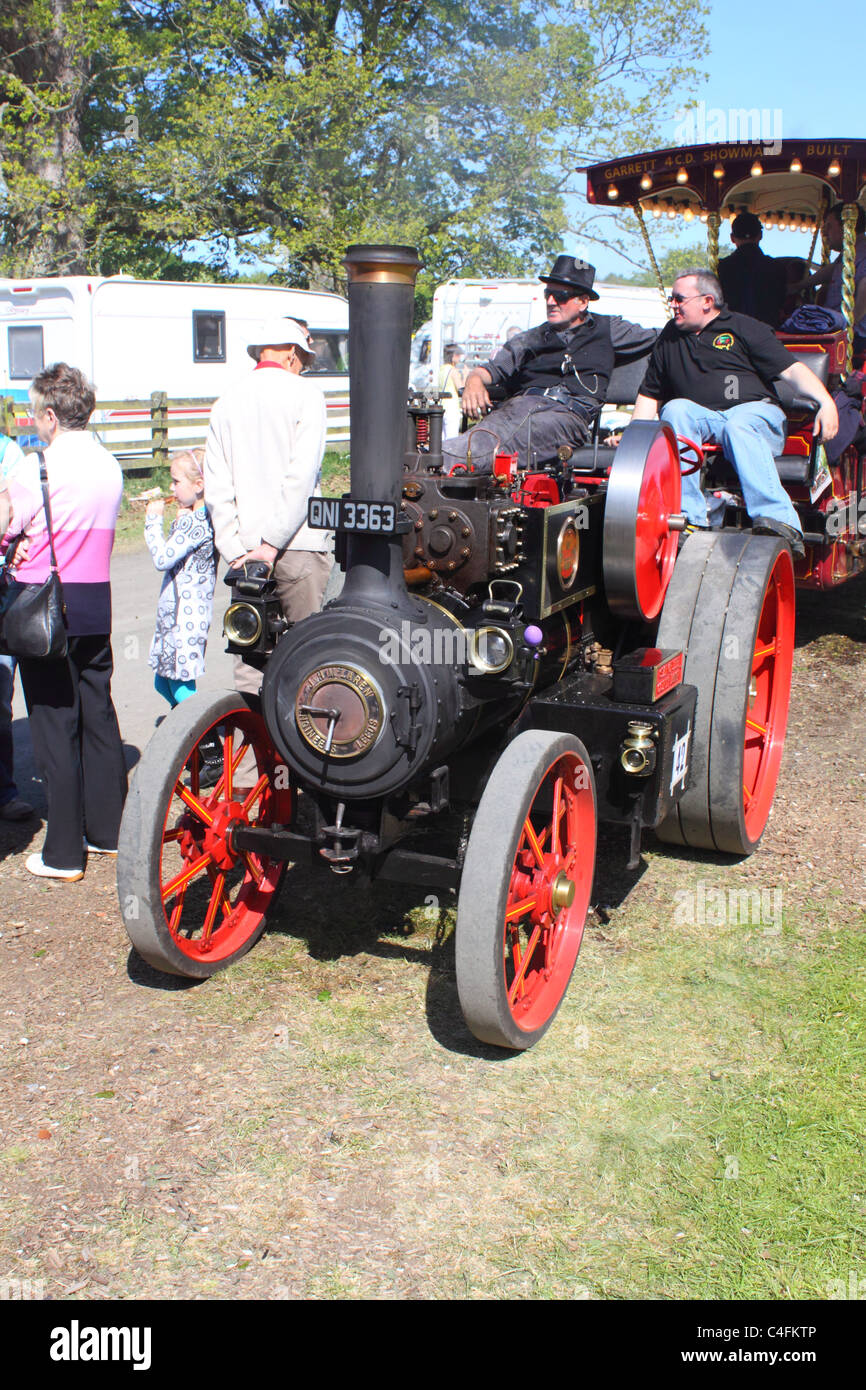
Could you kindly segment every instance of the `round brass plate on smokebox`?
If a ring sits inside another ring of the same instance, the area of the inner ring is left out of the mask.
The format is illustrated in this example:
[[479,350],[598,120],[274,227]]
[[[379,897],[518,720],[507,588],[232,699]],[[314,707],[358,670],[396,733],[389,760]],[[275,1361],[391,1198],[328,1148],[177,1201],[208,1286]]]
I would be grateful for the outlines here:
[[[296,700],[295,714],[298,730],[309,746],[317,753],[337,758],[348,758],[367,752],[376,741],[384,723],[383,698],[365,671],[352,666],[337,664],[319,667],[309,673],[302,683]],[[338,711],[330,749],[326,748],[331,721],[328,711]],[[311,706],[322,710],[319,716]]]

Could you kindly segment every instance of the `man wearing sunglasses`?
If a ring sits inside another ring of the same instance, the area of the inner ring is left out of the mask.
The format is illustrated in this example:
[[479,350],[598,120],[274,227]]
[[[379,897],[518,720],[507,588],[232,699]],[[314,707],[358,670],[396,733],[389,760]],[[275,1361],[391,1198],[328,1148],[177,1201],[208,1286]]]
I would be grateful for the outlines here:
[[[676,279],[670,299],[674,316],[657,338],[633,413],[633,420],[661,418],[681,437],[700,442],[715,439],[735,468],[754,532],[782,536],[797,557],[805,554],[799,518],[779,478],[774,459],[783,451],[786,436],[785,415],[772,382],[781,376],[799,393],[818,402],[814,436],[828,442],[838,431],[838,416],[834,402],[815,374],[805,365],[792,359],[768,325],[726,308],[720,283],[710,271],[700,268],[685,272]],[[682,507],[690,530],[707,528],[707,504],[697,472],[683,474]]]
[[[540,277],[546,288],[546,323],[512,336],[488,362],[468,373],[462,396],[464,414],[480,421],[464,434],[445,443],[446,466],[467,463],[480,472],[490,472],[495,452],[517,452],[520,468],[552,458],[562,445],[579,446],[588,442],[592,425],[601,408],[614,364],[645,354],[655,341],[656,331],[615,317],[589,313],[589,305],[600,298],[593,287],[595,268],[584,261],[563,254],[557,258],[548,276]],[[492,406],[489,387],[506,396],[505,404]]]

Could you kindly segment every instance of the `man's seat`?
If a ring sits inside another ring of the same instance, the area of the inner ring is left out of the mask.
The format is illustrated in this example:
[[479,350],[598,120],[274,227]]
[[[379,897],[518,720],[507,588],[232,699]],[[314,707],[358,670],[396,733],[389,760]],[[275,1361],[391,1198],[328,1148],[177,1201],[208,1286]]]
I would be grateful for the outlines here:
[[818,378],[827,389],[831,372],[831,356],[818,344],[798,345],[792,342],[785,344],[794,362],[800,362],[807,366]]
[[[605,405],[625,406],[634,405],[646,372],[650,353],[615,365],[611,374],[605,398]],[[591,444],[575,450],[568,461],[568,465],[577,472],[593,473],[599,465],[599,457],[601,418],[601,411],[593,424]],[[607,467],[613,460],[613,451],[601,445],[601,466]]]

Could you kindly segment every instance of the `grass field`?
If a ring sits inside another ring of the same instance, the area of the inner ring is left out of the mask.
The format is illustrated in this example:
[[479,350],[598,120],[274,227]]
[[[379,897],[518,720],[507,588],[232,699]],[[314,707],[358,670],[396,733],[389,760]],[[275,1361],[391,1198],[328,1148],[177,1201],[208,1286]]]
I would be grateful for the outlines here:
[[[105,1018],[88,1009],[81,1054],[71,1074],[67,1048],[76,1020],[62,1018],[39,1033],[39,1070],[14,1075],[43,1077],[48,1090],[27,1124],[9,1127],[0,1165],[7,1194],[7,1268],[89,1296],[135,1297],[145,1270],[151,1296],[165,1297],[826,1299],[862,1273],[866,1194],[863,1176],[866,945],[848,911],[785,891],[786,910],[774,922],[719,927],[676,919],[686,890],[750,882],[736,866],[715,866],[649,849],[642,878],[623,902],[598,903],[566,1002],[546,1039],[526,1055],[504,1055],[473,1041],[460,1018],[454,983],[453,915],[404,891],[292,869],[268,932],[248,957],[199,988],[165,983],[139,964],[128,981],[113,928],[92,963]],[[26,972],[33,989],[64,967],[52,945]],[[46,1182],[60,1185],[59,1227],[38,1213]],[[602,877],[623,862],[616,851],[601,866]],[[52,1138],[36,1140],[37,1121]]]
[[[428,1241],[435,1252],[420,1280],[426,1297],[491,1296],[646,1298],[826,1298],[832,1285],[859,1268],[866,1223],[863,1169],[866,950],[862,936],[838,929],[817,905],[762,925],[723,927],[671,922],[674,885],[704,881],[707,867],[651,853],[647,880],[609,922],[592,930],[565,1005],[547,1041],[530,1054],[507,1058],[463,1041],[454,1002],[450,916],[415,908],[405,931],[398,896],[390,904],[400,930],[370,946],[369,935],[388,913],[381,893],[352,892],[351,929],[335,939],[339,889],[318,909],[300,881],[290,895],[304,904],[305,950],[273,929],[252,957],[210,985],[203,1005],[209,1022],[274,1038],[256,1101],[246,1096],[235,1117],[236,1159],[251,1188],[284,1187],[300,1206],[325,1182],[342,1193],[366,1173],[366,1209],[378,1205],[411,1243]],[[382,1293],[379,1278],[339,1258],[319,1262],[307,1291],[332,1296]],[[273,1005],[284,1009],[291,989],[291,1020],[277,1023]],[[311,1095],[320,1101],[312,1135],[308,1128]],[[270,1224],[263,1208],[260,1216],[265,1244]]]

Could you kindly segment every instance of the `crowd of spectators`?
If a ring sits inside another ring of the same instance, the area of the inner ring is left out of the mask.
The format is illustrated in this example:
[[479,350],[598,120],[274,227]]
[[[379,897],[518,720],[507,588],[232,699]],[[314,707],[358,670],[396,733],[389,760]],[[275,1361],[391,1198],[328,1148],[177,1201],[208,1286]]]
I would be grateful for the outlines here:
[[[89,854],[115,855],[128,777],[112,692],[110,561],[123,486],[119,464],[86,427],[96,404],[93,389],[79,370],[60,362],[40,372],[31,385],[32,416],[42,448],[26,456],[8,436],[0,436],[0,529],[6,585],[43,585],[51,569],[51,543],[39,467],[44,460],[53,540],[65,608],[67,652],[59,657],[0,660],[0,820],[23,821],[34,814],[15,784],[12,733],[12,691],[17,667],[26,704],[34,758],[48,805],[43,849],[28,856],[25,867],[34,875],[67,882],[83,878]],[[299,374],[316,356],[305,324],[283,318],[261,325],[247,348],[257,365],[239,390],[232,389],[213,406],[206,450],[180,451],[171,459],[171,495],[178,508],[168,536],[163,533],[164,498],[148,504],[144,539],[163,578],[149,658],[157,691],[173,706],[192,694],[203,671],[219,553],[230,567],[259,558],[273,567],[284,615],[293,622],[319,608],[329,573],[329,535],[306,529],[306,500],[319,489],[325,438],[325,403],[321,388]],[[237,662],[237,689],[258,690],[261,673]]]

